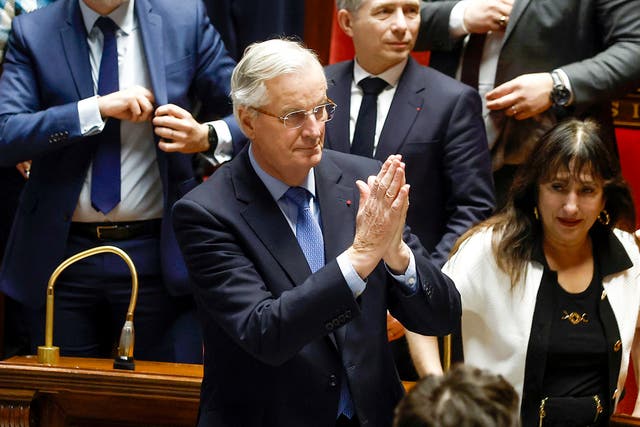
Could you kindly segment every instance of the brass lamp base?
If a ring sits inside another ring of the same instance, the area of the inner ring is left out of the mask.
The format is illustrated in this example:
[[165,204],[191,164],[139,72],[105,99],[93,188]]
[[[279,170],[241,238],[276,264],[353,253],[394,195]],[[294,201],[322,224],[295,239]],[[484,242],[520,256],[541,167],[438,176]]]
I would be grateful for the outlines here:
[[49,365],[49,366],[58,364],[60,355],[59,347],[55,346],[38,346],[38,362],[41,364]]

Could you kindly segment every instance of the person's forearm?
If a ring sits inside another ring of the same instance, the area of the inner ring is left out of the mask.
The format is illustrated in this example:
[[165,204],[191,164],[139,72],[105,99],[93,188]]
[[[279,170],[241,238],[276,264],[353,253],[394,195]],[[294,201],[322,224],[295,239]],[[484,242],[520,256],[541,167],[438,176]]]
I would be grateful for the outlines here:
[[410,352],[416,371],[421,378],[430,375],[442,375],[443,371],[440,359],[438,343],[437,337],[421,335],[407,330],[406,335],[407,341],[409,345]]

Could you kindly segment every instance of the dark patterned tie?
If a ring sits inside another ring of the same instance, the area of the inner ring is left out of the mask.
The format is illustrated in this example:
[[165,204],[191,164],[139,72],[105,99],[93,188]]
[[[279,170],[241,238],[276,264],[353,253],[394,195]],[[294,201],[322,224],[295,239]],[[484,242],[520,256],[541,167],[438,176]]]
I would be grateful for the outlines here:
[[[108,118],[102,132],[95,137],[98,141],[93,157],[91,188],[91,199],[93,207],[104,214],[109,212],[121,201],[121,190],[120,135],[120,119]],[[119,90],[118,66],[118,58],[116,38],[117,25],[109,18],[100,17],[95,24],[103,32],[104,42],[98,78],[98,95],[106,95]]]
[[388,86],[387,82],[379,78],[367,77],[358,83],[364,92],[357,119],[350,153],[368,157],[372,157],[373,153],[377,116],[377,99],[379,94]]
[[472,33],[469,37],[463,56],[462,62],[461,81],[477,90],[479,81],[479,72],[486,35],[487,34],[480,34]]
[[[323,267],[325,263],[323,238],[321,229],[310,207],[310,200],[311,194],[305,188],[299,187],[290,187],[284,196],[298,207],[298,212],[296,224],[296,238],[313,273]],[[354,414],[353,403],[350,394],[346,374],[343,372],[342,376],[338,412],[338,416],[342,414],[351,419]]]

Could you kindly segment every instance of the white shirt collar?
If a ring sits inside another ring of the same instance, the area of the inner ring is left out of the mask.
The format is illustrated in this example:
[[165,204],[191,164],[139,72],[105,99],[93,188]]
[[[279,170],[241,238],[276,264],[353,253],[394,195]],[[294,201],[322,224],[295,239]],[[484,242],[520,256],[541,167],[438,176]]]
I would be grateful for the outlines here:
[[[135,0],[127,0],[108,15],[114,22],[125,34],[129,34],[134,29],[134,6]],[[90,34],[94,26],[96,21],[101,15],[100,15],[86,5],[83,0],[78,0],[84,23],[88,34]]]
[[[258,176],[265,185],[272,196],[277,201],[281,199],[290,187],[289,185],[270,175],[260,167],[253,153],[252,147],[250,147],[249,152],[250,162]],[[315,190],[315,182],[314,169],[311,167],[304,182],[299,186],[308,190],[314,198],[316,197]]]
[[392,67],[377,75],[373,75],[368,72],[361,67],[358,62],[356,57],[354,64],[354,81],[356,84],[366,77],[377,77],[382,79],[386,81],[391,87],[396,87],[401,76],[407,63],[408,59],[406,59]]

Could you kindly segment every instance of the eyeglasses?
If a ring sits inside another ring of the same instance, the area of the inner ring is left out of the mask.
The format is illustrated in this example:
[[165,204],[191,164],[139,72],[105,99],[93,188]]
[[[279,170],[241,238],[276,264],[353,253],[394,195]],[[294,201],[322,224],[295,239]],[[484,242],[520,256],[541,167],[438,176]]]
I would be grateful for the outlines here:
[[260,108],[252,107],[256,111],[265,115],[279,119],[283,124],[285,128],[292,129],[302,127],[308,116],[313,115],[316,121],[321,122],[325,122],[330,121],[333,117],[337,106],[330,98],[327,102],[319,105],[310,110],[301,110],[290,112],[281,117],[270,113]]

